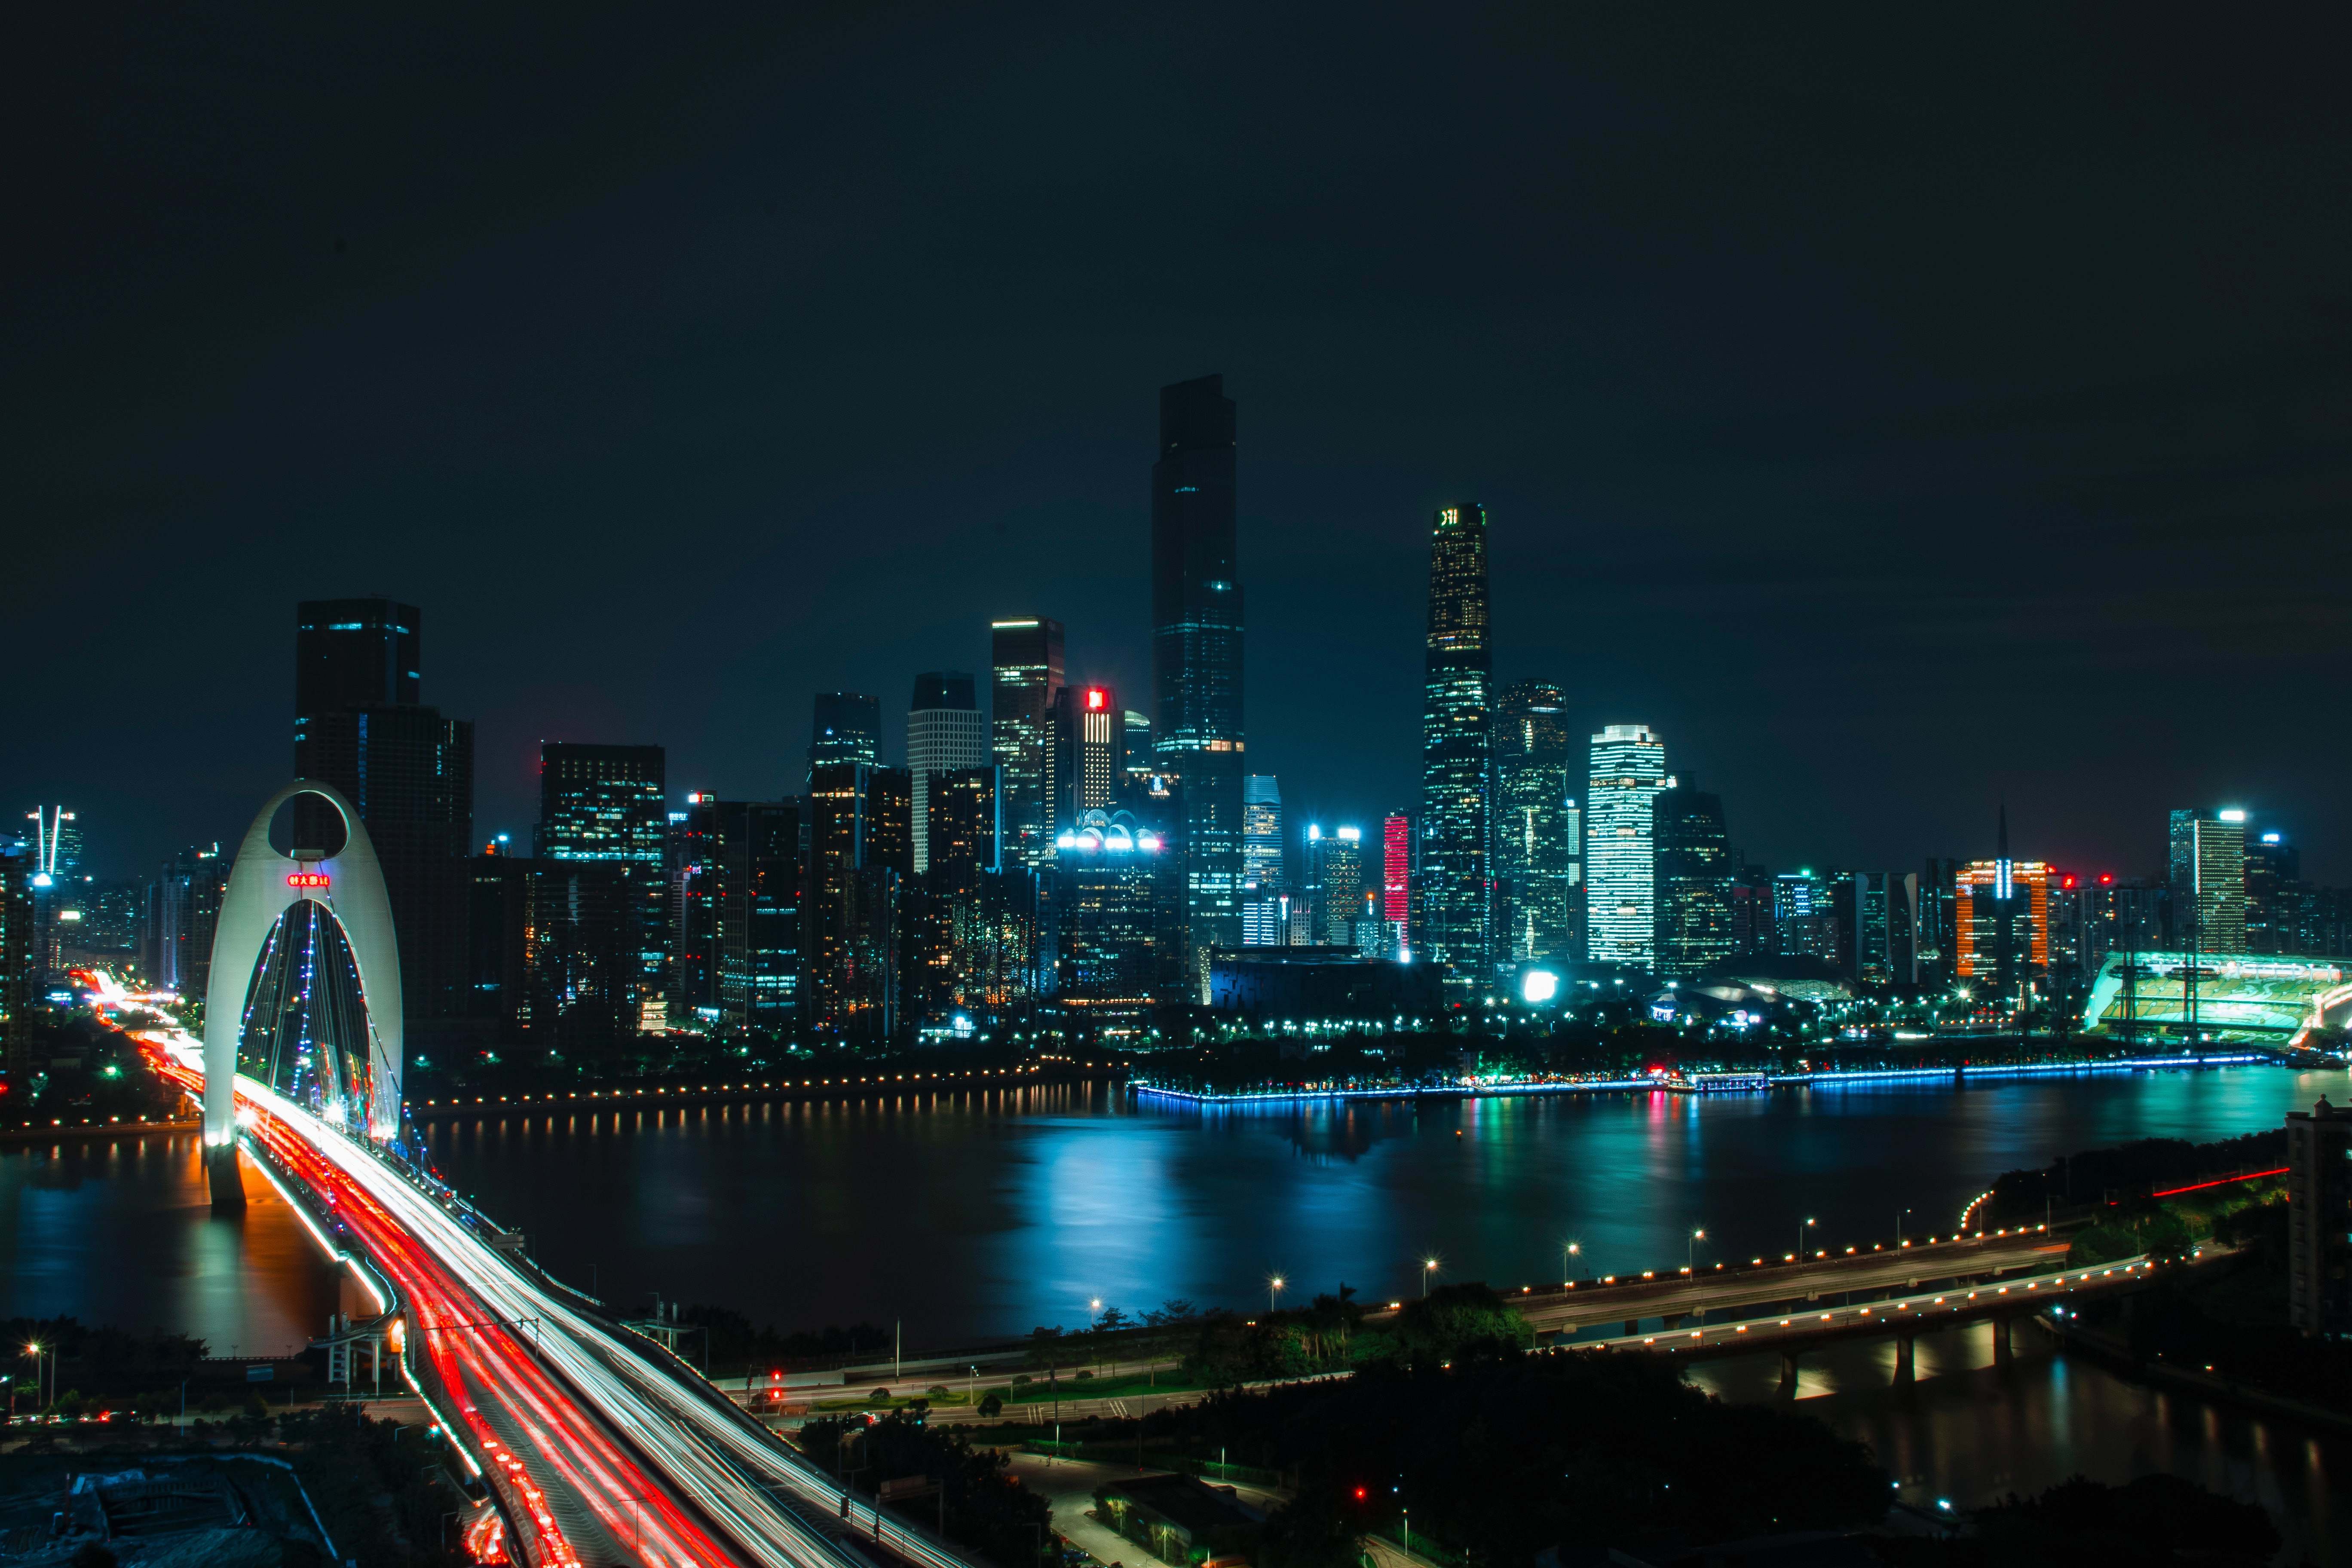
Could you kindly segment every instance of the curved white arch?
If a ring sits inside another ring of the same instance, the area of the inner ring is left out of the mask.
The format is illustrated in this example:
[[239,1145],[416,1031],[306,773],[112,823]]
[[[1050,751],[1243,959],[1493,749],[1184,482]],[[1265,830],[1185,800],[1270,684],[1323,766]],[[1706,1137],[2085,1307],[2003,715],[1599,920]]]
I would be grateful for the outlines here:
[[[355,807],[331,785],[299,779],[272,796],[257,816],[234,861],[217,920],[205,999],[204,1053],[205,1079],[204,1140],[208,1144],[227,1144],[234,1135],[234,1087],[239,1042],[255,965],[273,927],[290,905],[305,900],[322,905],[342,929],[357,968],[362,1012],[370,1023],[372,1089],[367,1131],[380,1141],[397,1133],[404,1063],[401,982],[395,931],[378,859]],[[338,809],[347,837],[341,854],[321,862],[301,862],[278,853],[268,842],[269,823],[280,805],[303,794],[320,796]],[[324,885],[295,887],[288,879],[300,873],[324,873]]]

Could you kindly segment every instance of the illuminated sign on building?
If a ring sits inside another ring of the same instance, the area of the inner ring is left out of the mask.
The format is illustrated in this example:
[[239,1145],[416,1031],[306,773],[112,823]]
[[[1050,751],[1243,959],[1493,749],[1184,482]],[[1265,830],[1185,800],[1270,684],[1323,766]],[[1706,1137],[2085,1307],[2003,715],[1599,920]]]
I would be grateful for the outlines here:
[[285,880],[289,888],[327,888],[330,884],[330,876],[322,872],[299,872],[287,874]]

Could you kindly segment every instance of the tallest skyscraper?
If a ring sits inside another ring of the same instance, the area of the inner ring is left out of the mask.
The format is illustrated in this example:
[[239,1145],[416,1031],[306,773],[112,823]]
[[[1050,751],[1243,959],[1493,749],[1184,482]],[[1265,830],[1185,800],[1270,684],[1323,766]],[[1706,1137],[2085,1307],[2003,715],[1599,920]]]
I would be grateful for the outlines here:
[[1151,542],[1155,753],[1182,781],[1189,926],[1194,979],[1204,994],[1206,955],[1212,948],[1241,946],[1241,911],[1244,749],[1243,653],[1244,602],[1238,570],[1235,469],[1236,409],[1215,374],[1161,388],[1158,455],[1152,469]]
[[1426,645],[1420,929],[1412,945],[1431,962],[1450,966],[1449,989],[1458,994],[1490,983],[1492,962],[1491,686],[1486,512],[1475,503],[1439,509],[1433,517]]

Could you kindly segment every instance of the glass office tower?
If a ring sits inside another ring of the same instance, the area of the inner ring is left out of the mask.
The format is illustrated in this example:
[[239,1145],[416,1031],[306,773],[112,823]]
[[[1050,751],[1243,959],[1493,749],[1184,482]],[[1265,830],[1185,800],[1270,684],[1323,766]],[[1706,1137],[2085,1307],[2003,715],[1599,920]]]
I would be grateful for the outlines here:
[[1040,616],[992,621],[992,692],[990,744],[993,761],[1001,767],[1004,860],[1034,868],[1050,859],[1053,847],[1052,774],[1050,714],[1054,699],[1065,683],[1064,629],[1060,622]]
[[1428,611],[1418,933],[1412,943],[1416,958],[1451,967],[1448,987],[1458,996],[1489,982],[1492,966],[1490,860],[1491,656],[1489,643],[1486,512],[1473,504],[1438,509],[1433,522]]
[[1655,961],[1655,850],[1654,799],[1667,784],[1663,742],[1643,724],[1612,724],[1591,738],[1585,812],[1588,955],[1591,961],[1651,968]]
[[1238,570],[1236,506],[1236,408],[1222,391],[1222,376],[1213,375],[1161,388],[1158,454],[1151,471],[1151,604],[1155,700],[1153,745],[1162,765],[1183,779],[1188,967],[1195,972],[1197,999],[1206,1001],[1208,952],[1242,945],[1244,718],[1243,689],[1244,595]]

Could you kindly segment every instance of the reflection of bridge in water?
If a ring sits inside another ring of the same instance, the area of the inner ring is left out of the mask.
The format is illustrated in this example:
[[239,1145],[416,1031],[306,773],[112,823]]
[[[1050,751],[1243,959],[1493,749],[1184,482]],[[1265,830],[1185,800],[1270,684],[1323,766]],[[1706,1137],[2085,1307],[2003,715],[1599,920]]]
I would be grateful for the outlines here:
[[[520,1258],[508,1237],[440,1183],[400,1126],[403,1044],[397,946],[379,866],[358,813],[331,787],[298,781],[264,805],[234,863],[217,925],[202,1046],[176,1028],[140,1032],[156,1068],[201,1098],[214,1200],[224,1208],[244,1204],[240,1156],[264,1172],[332,1258],[351,1268],[382,1315],[329,1330],[331,1363],[350,1378],[352,1350],[382,1344],[398,1362],[388,1368],[432,1406],[463,1468],[483,1481],[489,1500],[466,1531],[469,1548],[540,1568],[575,1568],[583,1563],[756,1564],[762,1568],[867,1568],[876,1547],[918,1568],[971,1568],[967,1559],[920,1527],[850,1499],[662,1348]],[[296,799],[321,801],[341,818],[345,843],[334,853],[278,853],[268,841],[272,816]]]

